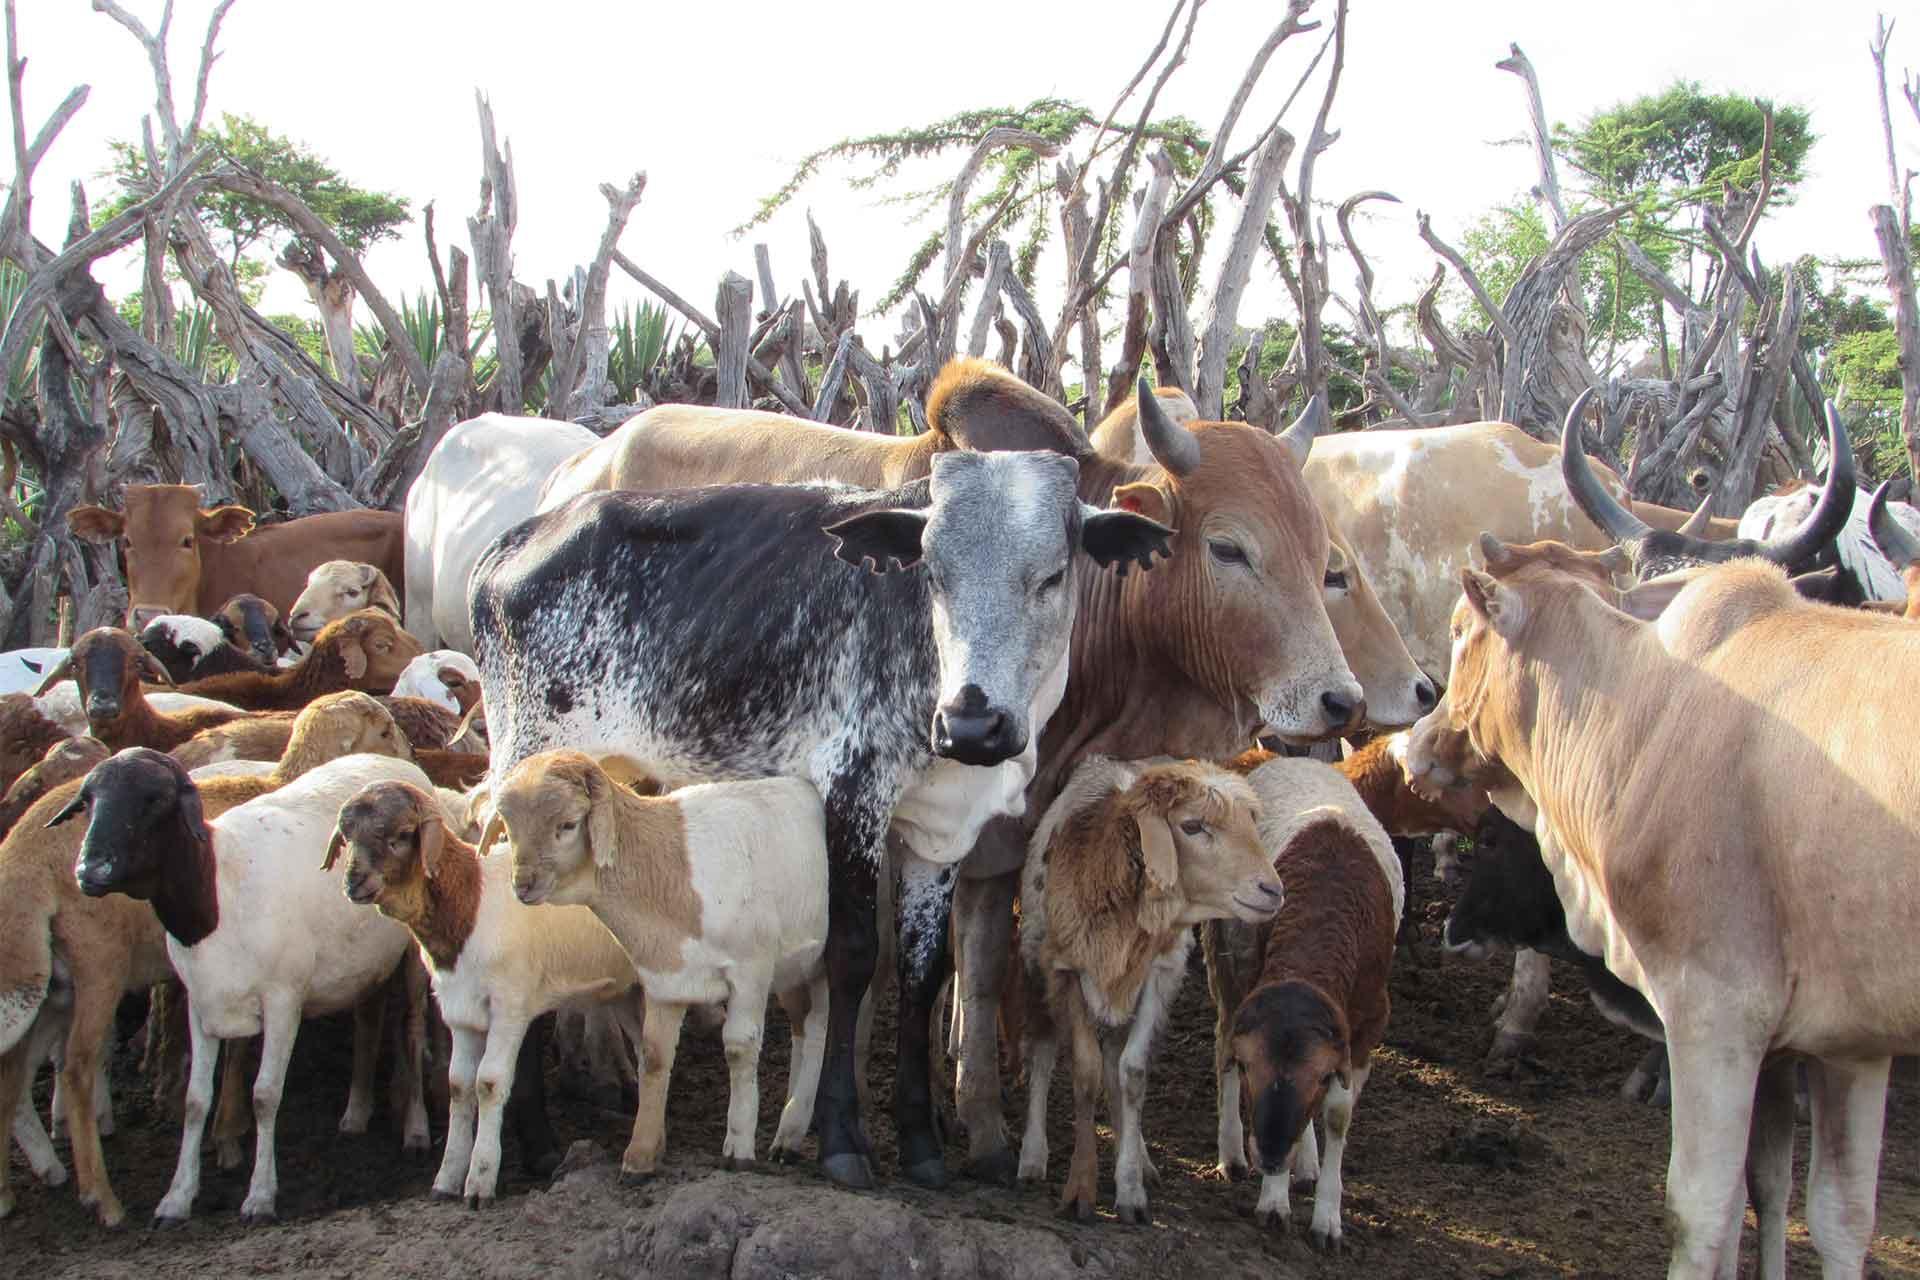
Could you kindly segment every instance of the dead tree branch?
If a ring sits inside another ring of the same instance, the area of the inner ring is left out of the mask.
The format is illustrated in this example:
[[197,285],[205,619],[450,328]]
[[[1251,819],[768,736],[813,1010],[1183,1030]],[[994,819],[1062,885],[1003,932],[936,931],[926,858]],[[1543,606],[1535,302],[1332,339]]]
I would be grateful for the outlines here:
[[1546,205],[1551,215],[1550,234],[1557,235],[1569,218],[1560,191],[1538,79],[1531,62],[1516,43],[1510,43],[1510,55],[1494,64],[1497,69],[1514,74],[1522,80],[1527,94],[1531,138],[1540,180],[1534,191],[1536,198]]

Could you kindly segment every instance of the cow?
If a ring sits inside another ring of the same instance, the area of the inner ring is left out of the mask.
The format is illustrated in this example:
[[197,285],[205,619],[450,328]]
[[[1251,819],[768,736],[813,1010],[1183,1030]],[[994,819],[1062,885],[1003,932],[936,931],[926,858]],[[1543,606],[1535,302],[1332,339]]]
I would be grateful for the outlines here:
[[[1315,447],[1305,469],[1307,482],[1330,527],[1338,529],[1413,657],[1429,675],[1445,683],[1448,621],[1458,590],[1458,571],[1469,565],[1476,537],[1484,529],[1516,543],[1553,539],[1587,551],[1606,551],[1613,541],[1575,505],[1561,477],[1559,451],[1504,422],[1479,422],[1446,427],[1346,432],[1325,437]],[[1635,502],[1630,509],[1655,528],[1678,529],[1690,518],[1686,512]],[[1731,536],[1734,522],[1706,518],[1694,528],[1704,536]],[[1602,469],[1608,488],[1618,489],[1618,480]]]
[[533,514],[540,490],[556,467],[596,444],[598,438],[585,427],[566,422],[487,413],[454,425],[434,448],[407,493],[405,506],[406,582],[404,617],[406,626],[426,651],[448,648],[471,655],[472,641],[468,622],[467,582],[480,553],[501,533]]
[[579,493],[598,489],[646,490],[742,481],[784,483],[826,479],[867,488],[894,488],[924,477],[935,454],[952,450],[1050,450],[1081,459],[1089,450],[1086,436],[1064,407],[1049,398],[1033,396],[1012,374],[982,359],[964,357],[948,362],[930,389],[927,401],[928,430],[912,437],[855,431],[768,412],[673,404],[650,408],[556,471],[540,499],[538,510],[549,510]]
[[[1858,605],[1871,601],[1903,605],[1907,597],[1903,576],[1905,561],[1880,549],[1870,527],[1869,514],[1872,499],[1864,489],[1857,489],[1851,513],[1831,548],[1816,557],[1815,563],[1838,574],[1835,589],[1829,596],[1830,603]],[[1737,536],[1762,541],[1773,539],[1779,530],[1804,522],[1818,500],[1819,491],[1803,482],[1794,482],[1752,502],[1741,515]],[[1906,502],[1888,502],[1883,494],[1881,501],[1884,519],[1909,538],[1920,538],[1920,512]]]
[[[1464,596],[1453,618],[1453,682],[1429,719],[1508,771],[1537,809],[1534,829],[1566,914],[1569,939],[1645,997],[1666,1029],[1672,1081],[1672,1151],[1667,1182],[1673,1277],[1712,1276],[1737,1240],[1741,1154],[1747,1149],[1761,1067],[1770,1053],[1802,1053],[1808,1062],[1815,1150],[1807,1201],[1809,1228],[1827,1274],[1860,1275],[1869,1239],[1890,1056],[1920,1049],[1920,991],[1910,961],[1911,905],[1920,889],[1920,805],[1906,729],[1920,713],[1920,634],[1902,620],[1802,601],[1779,566],[1753,558],[1696,573],[1651,625],[1617,611],[1582,584],[1541,565],[1506,566],[1489,546],[1490,572],[1463,571]],[[1707,756],[1716,770],[1710,786],[1678,762]],[[1422,726],[1417,726],[1408,761],[1416,776],[1425,772]],[[1762,1159],[1786,1161],[1786,1147]]]
[[1900,612],[1909,620],[1920,619],[1920,537],[1913,532],[1907,521],[1893,517],[1887,496],[1892,480],[1881,483],[1870,498],[1868,513],[1870,534],[1877,550],[1898,573],[1901,587]]
[[[1077,551],[1118,570],[1167,552],[1174,530],[1138,512],[1093,510],[1076,497],[1077,462],[1055,453],[947,453],[933,459],[929,478],[898,490],[752,485],[580,496],[507,532],[484,553],[470,581],[471,624],[487,699],[495,777],[542,749],[571,746],[663,785],[782,774],[810,779],[825,801],[829,855],[828,1038],[816,1116],[824,1172],[846,1186],[872,1185],[869,1149],[859,1122],[852,1066],[855,1016],[874,967],[876,874],[891,826],[903,847],[900,963],[903,993],[942,968],[952,869],[989,816],[1019,809],[1043,731],[1065,688],[1074,616],[1096,585]],[[927,1074],[927,1017],[902,1014],[895,1106],[902,1169],[917,1182],[944,1178]],[[1137,591],[1150,575],[1126,575],[1124,588]]]
[[[1438,695],[1434,680],[1416,663],[1394,622],[1386,614],[1361,562],[1337,525],[1330,520],[1327,527],[1331,544],[1324,591],[1326,609],[1342,651],[1366,698],[1369,725],[1383,730],[1408,726],[1433,707]],[[1138,427],[1137,396],[1119,405],[1089,433],[1093,447],[1106,458],[1139,463],[1152,461]],[[1183,425],[1197,419],[1197,410],[1184,391],[1163,386],[1153,393],[1168,420]]]
[[345,559],[374,564],[399,588],[403,586],[402,519],[396,512],[357,510],[312,515],[255,529],[253,511],[234,505],[201,509],[199,489],[188,485],[128,485],[123,494],[123,512],[96,506],[75,507],[67,515],[73,535],[101,545],[119,544],[124,553],[129,601],[125,627],[137,633],[153,618],[165,614],[211,615],[235,595],[252,592],[286,612],[304,589],[309,571],[328,560]]
[[1326,414],[1314,403],[1282,434],[1238,423],[1175,423],[1142,380],[1137,398],[1140,429],[1156,462],[1145,466],[1102,457],[1081,467],[1081,498],[1138,510],[1179,527],[1172,560],[1151,579],[1129,583],[1092,582],[1076,631],[1067,694],[1041,742],[1039,771],[1028,790],[1027,819],[990,822],[961,870],[954,898],[962,1045],[957,1087],[959,1113],[969,1137],[968,1171],[976,1177],[1010,1182],[1018,1171],[1001,1116],[996,1027],[1012,935],[1012,906],[1030,830],[1079,762],[1091,754],[1132,760],[1157,755],[1222,759],[1239,754],[1264,730],[1299,743],[1349,732],[1367,715],[1359,684],[1345,667],[1322,595],[1332,543],[1300,474]]
[[1575,399],[1565,420],[1560,459],[1565,486],[1582,512],[1624,550],[1632,563],[1634,576],[1641,582],[1693,566],[1725,563],[1740,558],[1761,557],[1795,572],[1818,568],[1817,560],[1846,526],[1854,503],[1856,467],[1848,436],[1831,401],[1825,406],[1830,464],[1828,473],[1809,514],[1794,527],[1768,541],[1738,536],[1715,541],[1699,538],[1691,527],[1670,530],[1653,526],[1614,497],[1594,476],[1584,446],[1580,419],[1595,389],[1587,388]]

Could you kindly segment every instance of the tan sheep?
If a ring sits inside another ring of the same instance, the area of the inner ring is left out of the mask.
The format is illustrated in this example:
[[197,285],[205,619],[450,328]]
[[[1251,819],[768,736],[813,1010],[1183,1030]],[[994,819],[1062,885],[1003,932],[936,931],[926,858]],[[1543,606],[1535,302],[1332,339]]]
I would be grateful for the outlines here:
[[334,560],[322,563],[310,571],[305,587],[289,609],[288,626],[294,638],[303,643],[312,642],[325,625],[361,609],[374,608],[388,612],[396,622],[401,621],[402,611],[398,595],[384,573],[373,565],[347,560]]

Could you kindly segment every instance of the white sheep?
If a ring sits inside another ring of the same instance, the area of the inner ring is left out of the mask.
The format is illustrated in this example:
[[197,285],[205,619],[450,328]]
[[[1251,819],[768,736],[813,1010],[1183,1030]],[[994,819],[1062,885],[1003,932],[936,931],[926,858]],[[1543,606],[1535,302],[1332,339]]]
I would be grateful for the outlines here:
[[514,890],[523,903],[585,904],[606,924],[631,957],[646,995],[639,1105],[622,1172],[640,1176],[654,1172],[663,1149],[666,1094],[682,1021],[689,1006],[726,1002],[722,1037],[729,1066],[730,1097],[723,1155],[730,1161],[752,1161],[758,1101],[758,1057],[768,994],[805,988],[810,1002],[805,1022],[795,1026],[787,1102],[772,1146],[777,1158],[796,1151],[811,1119],[824,1049],[828,991],[821,957],[827,928],[827,869],[822,802],[810,784],[782,778],[695,785],[660,797],[643,797],[612,781],[597,763],[578,751],[549,751],[523,759],[500,783],[480,848],[487,849],[502,827],[513,848]]
[[128,748],[98,766],[51,822],[91,810],[74,876],[89,897],[119,892],[148,897],[167,935],[168,956],[188,991],[192,1059],[181,1150],[171,1187],[154,1214],[158,1221],[186,1221],[198,1191],[203,1133],[211,1099],[218,1040],[262,1034],[261,1066],[252,1091],[257,1135],[252,1181],[241,1211],[244,1221],[271,1220],[278,1185],[273,1136],[287,1065],[302,1018],[351,1009],[398,967],[412,940],[405,928],[379,914],[355,909],[320,865],[341,804],[366,785],[383,779],[430,785],[416,765],[384,756],[354,755],[321,766],[275,792],[247,802],[207,823],[196,786],[177,761],[147,748]]
[[480,1206],[493,1201],[500,1162],[500,1120],[513,1086],[516,1058],[529,1023],[549,1010],[577,1004],[602,1004],[637,1044],[642,1035],[640,991],[632,960],[606,927],[584,906],[529,907],[513,892],[513,868],[507,857],[484,858],[450,829],[436,800],[406,783],[380,782],[363,789],[341,809],[326,866],[347,850],[346,895],[357,903],[368,904],[412,930],[428,967],[439,1006],[454,1039],[449,1077],[449,1139],[431,1194]]

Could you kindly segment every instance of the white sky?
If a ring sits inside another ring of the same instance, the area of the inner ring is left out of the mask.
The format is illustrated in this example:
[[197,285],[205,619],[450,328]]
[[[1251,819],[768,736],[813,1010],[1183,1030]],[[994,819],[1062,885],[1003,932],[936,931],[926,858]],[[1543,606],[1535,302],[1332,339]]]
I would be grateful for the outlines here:
[[[726,268],[753,277],[753,240],[770,244],[778,287],[797,292],[808,248],[801,210],[812,207],[828,240],[833,272],[876,301],[926,228],[846,187],[847,170],[829,170],[774,222],[738,242],[726,236],[808,151],[847,135],[922,123],[962,108],[1062,96],[1102,113],[1155,39],[1171,0],[979,0],[943,7],[851,0],[821,6],[736,0],[623,3],[374,0],[240,0],[224,25],[209,110],[251,114],[324,154],[357,183],[436,203],[439,240],[463,244],[481,173],[473,89],[484,89],[513,148],[521,193],[516,275],[536,288],[590,257],[606,220],[598,185],[646,169],[650,185],[621,242],[625,253],[706,310]],[[1415,232],[1414,209],[1426,209],[1451,241],[1483,210],[1525,191],[1534,179],[1529,148],[1490,145],[1525,130],[1521,82],[1491,66],[1517,40],[1537,67],[1550,120],[1567,121],[1687,76],[1714,90],[1761,94],[1809,106],[1819,136],[1797,206],[1775,214],[1755,243],[1769,263],[1801,254],[1874,256],[1867,207],[1888,197],[1868,41],[1877,7],[1868,0],[1614,0],[1603,7],[1542,0],[1354,0],[1345,75],[1332,120],[1343,138],[1320,162],[1316,194],[1331,203],[1363,187],[1393,190],[1405,203],[1371,218],[1361,241],[1383,276],[1375,294],[1384,304],[1409,298],[1434,262]],[[20,0],[30,131],[76,82],[93,93],[35,180],[34,229],[50,244],[64,236],[68,182],[82,178],[97,193],[106,138],[135,136],[153,95],[144,53],[121,28],[82,0]],[[1188,61],[1163,93],[1163,105],[1213,128],[1251,53],[1284,10],[1275,0],[1211,0],[1203,10]],[[1292,87],[1317,46],[1318,32],[1295,37],[1277,53],[1233,143],[1244,146]],[[367,267],[391,298],[429,282],[418,219],[399,240],[372,251]],[[176,96],[185,114],[210,0],[181,0],[172,37]],[[1268,268],[1257,265],[1241,324],[1290,310]],[[1920,6],[1906,5],[1892,45],[1894,67],[1920,66]],[[1920,131],[1895,90],[1902,163],[1920,168]],[[1284,123],[1303,140],[1316,110],[1323,67]],[[275,272],[274,309],[306,305],[290,276]],[[101,275],[116,293],[134,287],[136,275],[109,267]],[[863,326],[874,348],[895,331],[891,319]],[[614,299],[640,296],[639,288],[615,271]],[[152,26],[158,0],[125,0]],[[1350,290],[1351,266],[1335,261],[1335,289]],[[1311,16],[1331,19],[1332,0],[1321,0]]]

